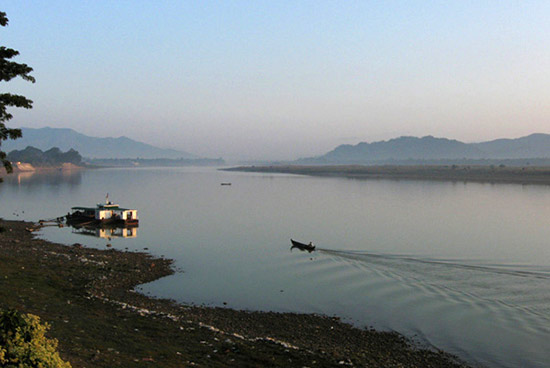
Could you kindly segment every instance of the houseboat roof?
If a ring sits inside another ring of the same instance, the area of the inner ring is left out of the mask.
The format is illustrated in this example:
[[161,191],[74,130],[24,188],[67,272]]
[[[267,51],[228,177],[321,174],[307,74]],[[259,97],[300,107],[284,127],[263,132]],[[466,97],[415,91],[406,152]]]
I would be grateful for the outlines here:
[[76,210],[91,211],[95,211],[96,208],[90,207],[85,207],[77,206],[75,207],[71,207],[71,210]]
[[113,210],[124,211],[129,211],[133,209],[121,208],[117,205],[111,205],[103,206],[105,205],[100,205],[96,207],[80,207],[82,206],[71,207],[71,210],[89,211],[104,210],[109,210],[109,209]]

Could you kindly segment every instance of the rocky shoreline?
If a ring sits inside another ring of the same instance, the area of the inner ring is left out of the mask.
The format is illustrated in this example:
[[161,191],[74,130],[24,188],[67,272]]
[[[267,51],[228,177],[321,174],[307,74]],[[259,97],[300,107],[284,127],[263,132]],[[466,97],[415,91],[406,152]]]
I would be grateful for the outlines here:
[[61,356],[75,367],[183,367],[192,366],[215,367],[323,367],[346,366],[377,367],[467,367],[446,352],[421,349],[397,333],[360,329],[341,322],[336,318],[305,314],[237,311],[229,309],[181,305],[170,300],[150,298],[134,291],[136,286],[174,273],[172,261],[142,253],[91,249],[79,245],[67,246],[52,243],[35,237],[36,223],[0,220],[0,308],[16,308],[23,312],[36,314],[52,326],[50,336],[58,339]]

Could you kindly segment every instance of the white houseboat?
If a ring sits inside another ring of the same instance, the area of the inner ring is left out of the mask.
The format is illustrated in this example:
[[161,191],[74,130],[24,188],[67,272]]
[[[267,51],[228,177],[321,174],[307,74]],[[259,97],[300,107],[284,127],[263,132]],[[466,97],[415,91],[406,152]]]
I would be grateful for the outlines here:
[[66,215],[67,222],[74,224],[99,224],[128,225],[138,225],[139,221],[138,217],[137,210],[133,209],[122,208],[117,204],[110,202],[107,195],[105,204],[99,204],[95,207],[72,207],[71,212]]

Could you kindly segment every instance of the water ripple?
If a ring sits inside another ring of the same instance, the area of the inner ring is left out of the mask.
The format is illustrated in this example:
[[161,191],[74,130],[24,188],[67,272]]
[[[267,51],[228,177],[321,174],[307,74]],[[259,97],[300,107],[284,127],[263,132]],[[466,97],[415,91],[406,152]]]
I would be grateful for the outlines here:
[[[339,264],[349,264],[346,271],[324,265],[323,271],[344,272],[345,276],[336,274],[326,275],[323,282],[346,289],[349,295],[365,294],[384,305],[389,319],[399,319],[398,325],[402,327],[410,323],[410,330],[426,344],[440,347],[442,342],[451,351],[464,357],[475,353],[476,361],[492,366],[512,367],[516,366],[543,367],[537,363],[544,360],[544,350],[537,347],[540,342],[550,340],[550,318],[548,302],[550,293],[550,273],[543,269],[532,270],[518,269],[508,265],[480,265],[399,255],[374,254],[366,252],[320,249],[319,253],[326,256],[327,260]],[[503,356],[513,357],[514,361],[506,361]],[[426,336],[437,336],[429,341]]]

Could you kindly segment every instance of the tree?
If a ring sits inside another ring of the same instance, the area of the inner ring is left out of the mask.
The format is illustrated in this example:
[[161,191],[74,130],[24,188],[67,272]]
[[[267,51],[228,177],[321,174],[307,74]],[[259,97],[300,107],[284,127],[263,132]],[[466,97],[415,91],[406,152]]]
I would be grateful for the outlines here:
[[[5,126],[5,122],[10,120],[13,116],[7,110],[8,107],[19,107],[28,109],[32,108],[32,101],[23,96],[7,93],[0,93],[0,148],[3,140],[20,138],[22,134],[20,129],[11,129]],[[11,61],[15,56],[20,55],[18,51],[4,46],[0,46],[0,82],[8,82],[14,78],[19,77],[34,84],[35,80],[30,74],[34,70],[28,65]],[[12,167],[10,163],[6,158],[6,153],[0,150],[0,160],[8,173],[12,173]],[[8,25],[8,19],[5,12],[0,12],[0,26],[4,27]]]
[[32,164],[34,166],[57,166],[64,163],[71,163],[75,165],[81,165],[82,157],[76,150],[72,149],[66,152],[62,152],[58,147],[54,147],[44,152],[36,147],[28,146],[23,150],[12,150],[7,156],[7,160],[12,161],[19,161]]
[[57,351],[57,340],[47,338],[45,334],[49,328],[49,324],[40,324],[40,317],[30,314],[23,314],[15,310],[4,311],[0,309],[0,367],[43,368],[71,368],[70,363],[63,361],[60,357]]

